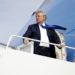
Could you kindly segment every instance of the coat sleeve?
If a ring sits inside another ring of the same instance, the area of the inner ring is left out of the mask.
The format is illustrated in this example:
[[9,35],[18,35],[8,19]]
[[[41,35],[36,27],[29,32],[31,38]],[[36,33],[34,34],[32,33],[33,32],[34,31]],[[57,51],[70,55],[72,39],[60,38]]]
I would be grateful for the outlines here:
[[32,34],[32,27],[30,25],[27,30],[23,36],[24,37],[26,37],[31,38]]
[[55,31],[54,29],[53,38],[53,43],[60,44],[61,42],[59,37]]

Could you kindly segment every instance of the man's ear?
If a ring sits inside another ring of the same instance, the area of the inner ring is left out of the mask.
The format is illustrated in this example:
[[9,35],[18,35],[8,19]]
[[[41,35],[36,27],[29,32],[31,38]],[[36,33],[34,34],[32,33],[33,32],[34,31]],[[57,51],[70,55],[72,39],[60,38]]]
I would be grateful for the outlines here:
[[44,15],[45,21],[47,20],[47,15]]

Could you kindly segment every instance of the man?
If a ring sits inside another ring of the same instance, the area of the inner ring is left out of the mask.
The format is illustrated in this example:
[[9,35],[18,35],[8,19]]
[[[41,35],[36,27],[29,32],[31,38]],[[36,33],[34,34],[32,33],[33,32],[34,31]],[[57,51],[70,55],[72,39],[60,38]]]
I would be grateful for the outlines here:
[[[53,43],[60,44],[60,40],[54,29],[50,29],[42,28],[47,24],[45,22],[47,17],[46,16],[43,11],[36,11],[35,15],[36,17],[36,23],[29,26],[26,32],[23,36],[24,37],[33,38],[31,39],[41,40],[43,42],[50,43],[48,42]],[[34,54],[36,54],[50,57],[55,58],[56,58],[55,47],[52,45],[46,44],[44,43],[34,42]]]

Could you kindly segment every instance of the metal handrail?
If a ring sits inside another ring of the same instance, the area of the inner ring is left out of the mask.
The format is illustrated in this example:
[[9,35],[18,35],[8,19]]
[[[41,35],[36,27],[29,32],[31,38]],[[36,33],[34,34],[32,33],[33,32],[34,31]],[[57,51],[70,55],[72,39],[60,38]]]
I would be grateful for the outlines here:
[[[43,42],[39,40],[29,38],[16,35],[11,35],[9,38],[8,43],[7,41],[6,50],[8,48],[13,37],[22,38],[23,39],[27,39],[33,41],[39,42],[52,45],[57,46],[63,45],[61,44],[49,43]],[[64,45],[65,48],[67,48],[75,50],[75,47],[72,47]]]

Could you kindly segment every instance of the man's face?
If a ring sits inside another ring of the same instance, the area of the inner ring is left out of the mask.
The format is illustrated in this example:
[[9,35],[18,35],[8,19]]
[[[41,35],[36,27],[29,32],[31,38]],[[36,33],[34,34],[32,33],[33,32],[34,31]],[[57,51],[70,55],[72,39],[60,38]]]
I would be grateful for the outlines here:
[[39,23],[43,23],[45,19],[45,15],[44,17],[43,13],[37,13],[36,16],[36,22]]

